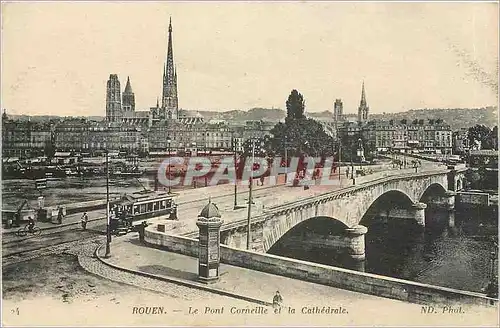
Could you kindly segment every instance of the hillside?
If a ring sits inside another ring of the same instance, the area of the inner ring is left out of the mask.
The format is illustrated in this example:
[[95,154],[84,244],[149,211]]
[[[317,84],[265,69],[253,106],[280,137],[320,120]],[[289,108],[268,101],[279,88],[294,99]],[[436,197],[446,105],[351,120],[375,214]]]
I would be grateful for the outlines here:
[[[370,119],[391,120],[389,119],[400,120],[404,118],[410,121],[417,119],[442,119],[451,126],[453,130],[469,127],[478,124],[483,124],[492,127],[498,124],[498,112],[496,107],[487,107],[485,108],[477,108],[471,109],[467,108],[451,109],[415,109],[404,112],[392,113],[375,113],[370,115]],[[191,115],[197,112],[201,114],[207,121],[211,119],[220,119],[230,121],[265,120],[271,122],[277,122],[285,118],[286,114],[285,110],[274,108],[270,109],[262,108],[253,108],[247,111],[239,110],[234,110],[222,112],[208,111],[199,111],[182,110],[186,115]],[[317,119],[321,119],[332,120],[332,111],[324,111],[322,112],[306,112],[307,116]],[[58,119],[62,117],[48,116],[31,116],[31,121],[45,121],[51,119]],[[23,115],[12,115],[11,118],[27,120],[29,116]],[[103,120],[105,117],[94,116],[86,118],[92,120]]]

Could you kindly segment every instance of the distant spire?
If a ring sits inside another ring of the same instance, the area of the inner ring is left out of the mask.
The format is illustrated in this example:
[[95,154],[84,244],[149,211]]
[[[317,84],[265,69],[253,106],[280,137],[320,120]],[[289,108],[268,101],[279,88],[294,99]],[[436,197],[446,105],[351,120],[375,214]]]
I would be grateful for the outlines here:
[[128,75],[127,80],[126,86],[124,92],[125,93],[133,93],[130,82],[129,76]]
[[169,32],[172,32],[172,20],[170,15],[169,28]]
[[159,97],[157,97],[156,109],[157,108],[159,108]]
[[367,101],[366,103],[365,87],[364,85],[364,81],[363,79],[362,86],[362,91],[361,100],[360,104],[362,105],[366,105]]

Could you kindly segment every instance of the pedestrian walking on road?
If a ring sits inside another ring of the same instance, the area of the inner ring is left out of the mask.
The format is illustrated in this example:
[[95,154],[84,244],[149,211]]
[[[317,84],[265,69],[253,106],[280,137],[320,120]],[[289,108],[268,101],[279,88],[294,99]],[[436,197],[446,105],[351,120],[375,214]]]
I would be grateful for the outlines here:
[[81,218],[81,223],[83,231],[84,229],[85,231],[87,226],[88,220],[88,216],[86,212],[85,211]]
[[261,186],[264,186],[264,183],[265,177],[263,176],[260,177]]
[[281,307],[283,302],[283,299],[279,292],[280,291],[276,291],[276,293],[274,297],[273,298],[273,307],[276,308]]
[[58,219],[58,224],[62,224],[63,215],[63,211],[62,207],[59,207],[58,210],[58,214],[57,221]]

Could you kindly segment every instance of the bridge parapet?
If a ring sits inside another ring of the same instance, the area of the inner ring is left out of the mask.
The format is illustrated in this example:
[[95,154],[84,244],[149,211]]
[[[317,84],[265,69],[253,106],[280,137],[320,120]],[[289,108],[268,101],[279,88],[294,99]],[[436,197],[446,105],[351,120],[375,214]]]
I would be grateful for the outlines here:
[[[402,181],[409,181],[414,180],[417,178],[426,178],[440,176],[447,177],[445,175],[450,171],[446,169],[441,169],[437,170],[429,171],[418,173],[414,173],[402,175],[384,176],[380,178],[370,180],[362,184],[351,186],[345,188],[324,193],[320,195],[312,196],[300,200],[285,204],[267,208],[263,213],[252,218],[251,225],[265,221],[277,216],[286,215],[303,208],[307,208],[347,197],[353,196],[358,192],[367,190],[381,184]],[[243,219],[225,224],[221,227],[221,231],[231,230],[247,224],[247,219]]]

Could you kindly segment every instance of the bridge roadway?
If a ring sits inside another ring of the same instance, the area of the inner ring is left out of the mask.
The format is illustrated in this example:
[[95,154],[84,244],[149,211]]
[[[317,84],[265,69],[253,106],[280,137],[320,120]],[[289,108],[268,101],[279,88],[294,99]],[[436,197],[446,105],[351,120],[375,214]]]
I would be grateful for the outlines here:
[[[166,230],[169,234],[194,236],[198,231],[196,223],[200,211],[208,202],[208,197],[212,195],[212,202],[217,205],[224,221],[223,230],[227,227],[234,225],[242,225],[247,219],[248,186],[238,186],[238,201],[239,209],[234,210],[234,194],[223,193],[218,189],[223,189],[227,192],[234,191],[234,185],[227,185],[223,186],[216,186],[217,192],[211,190],[208,194],[206,188],[196,189],[175,198],[178,205],[178,221],[170,221],[163,219],[152,219],[151,224],[166,224]],[[270,211],[274,208],[299,201],[308,198],[353,187],[351,179],[346,179],[344,172],[341,176],[341,185],[324,186],[319,185],[320,179],[306,191],[303,187],[295,187],[281,184],[270,187],[267,178],[263,187],[254,185],[253,194],[254,203],[251,209],[252,222],[266,211]],[[362,177],[356,177],[356,186],[389,176],[414,174],[414,168],[403,169],[393,169],[389,166],[381,166],[378,172]],[[419,172],[443,171],[444,166],[431,162],[425,162]]]

